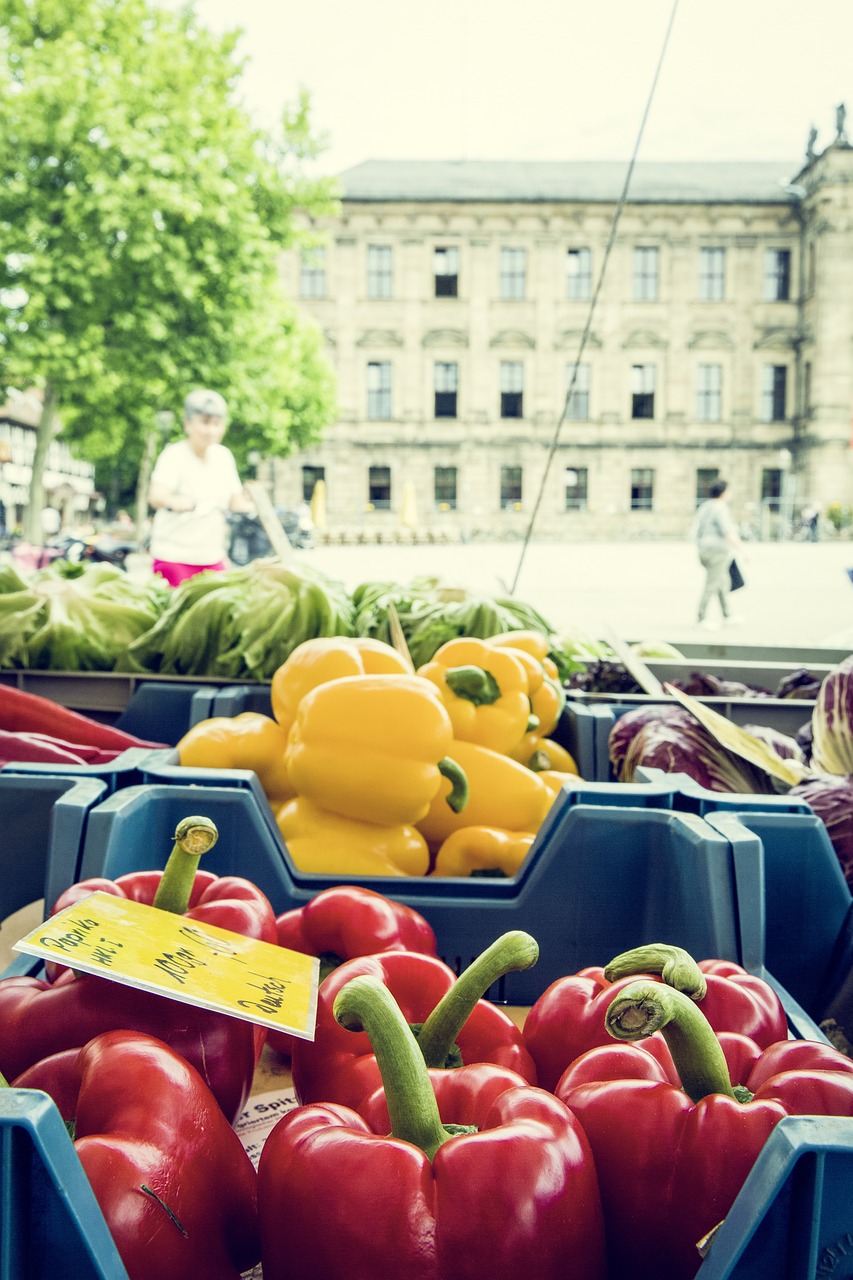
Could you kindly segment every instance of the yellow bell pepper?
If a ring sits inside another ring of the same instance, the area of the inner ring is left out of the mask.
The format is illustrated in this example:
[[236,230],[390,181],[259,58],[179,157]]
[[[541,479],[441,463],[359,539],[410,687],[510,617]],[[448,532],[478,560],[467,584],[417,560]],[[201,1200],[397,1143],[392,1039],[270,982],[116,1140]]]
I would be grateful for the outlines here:
[[574,773],[555,770],[541,770],[536,775],[552,793],[552,802],[565,784],[576,786],[581,779]]
[[515,875],[535,840],[535,833],[510,831],[490,826],[465,826],[454,832],[441,844],[435,862],[433,875],[439,877],[465,877],[477,874],[494,874],[510,877]]
[[524,664],[509,650],[501,650],[479,639],[462,637],[447,642],[436,651],[431,661],[420,667],[417,673],[435,684],[449,713],[456,738],[482,745],[499,752],[509,752],[525,732],[531,715],[528,677]]
[[521,740],[508,754],[514,759],[535,771],[555,769],[565,773],[578,774],[578,767],[571,753],[564,747],[552,739],[544,737],[536,731],[525,735]]
[[424,839],[413,826],[406,824],[386,826],[361,821],[325,811],[304,797],[296,797],[281,807],[276,814],[276,823],[296,867],[305,873],[334,875],[345,878],[367,876],[424,876],[429,868],[429,851]]
[[537,774],[509,757],[478,745],[457,740],[453,745],[453,757],[464,771],[468,781],[468,802],[463,812],[456,813],[446,804],[449,782],[442,781],[426,815],[415,823],[432,848],[437,849],[451,833],[465,826],[486,826],[503,828],[512,831],[536,832],[552,804],[553,793]]
[[490,637],[488,643],[495,646],[523,650],[535,658],[541,663],[548,656],[550,644],[547,636],[540,632],[530,629],[520,629],[506,632]]
[[279,804],[296,794],[287,774],[285,755],[288,735],[276,721],[261,713],[245,712],[233,717],[213,717],[195,724],[178,742],[177,749],[180,764],[185,767],[253,770],[258,777],[261,786],[272,806]]
[[538,731],[542,737],[548,737],[556,728],[565,707],[566,698],[565,693],[560,683],[546,675],[540,687],[531,699],[532,710],[538,721]]
[[340,678],[318,686],[302,698],[289,738],[286,758],[289,777],[298,795],[306,796],[321,808],[340,815],[382,825],[416,822],[426,814],[444,778],[449,779],[440,804],[462,809],[468,797],[464,773],[447,753],[460,745],[454,742],[451,720],[434,684],[416,675],[360,675]]
[[332,680],[355,675],[411,674],[411,668],[405,657],[390,645],[372,638],[333,636],[312,638],[299,644],[273,675],[271,683],[271,697],[273,716],[287,733],[293,724],[301,699],[315,687]]
[[549,648],[548,638],[539,632],[527,630],[505,632],[490,638],[488,643],[501,649],[508,649],[516,655],[524,653],[535,663],[541,676],[539,680],[530,682],[530,697],[532,714],[538,720],[537,731],[543,737],[549,736],[555,729],[565,706],[565,693],[559,679],[557,667],[548,656]]

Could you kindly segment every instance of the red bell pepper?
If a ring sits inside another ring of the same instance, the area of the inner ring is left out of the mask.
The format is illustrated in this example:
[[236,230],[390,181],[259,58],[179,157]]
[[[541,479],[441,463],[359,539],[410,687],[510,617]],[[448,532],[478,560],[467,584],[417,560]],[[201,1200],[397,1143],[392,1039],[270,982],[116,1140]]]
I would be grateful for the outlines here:
[[[605,1012],[614,996],[634,979],[632,975],[657,976],[700,1001],[703,1012],[715,1031],[740,1032],[764,1047],[787,1037],[787,1020],[779,998],[768,984],[730,961],[706,960],[698,964],[682,949],[659,943],[629,950],[614,959],[606,968],[592,967],[553,982],[532,1006],[524,1025],[524,1042],[536,1064],[540,1087],[553,1090],[564,1070],[582,1053],[609,1040],[605,1027]],[[658,1035],[646,1043],[647,1050],[668,1066],[672,1066],[664,1038]]]
[[611,1274],[638,1280],[690,1280],[703,1262],[697,1246],[725,1218],[770,1132],[785,1115],[853,1115],[853,1061],[820,1042],[786,1040],[762,1049],[740,1036],[738,1052],[727,1059],[699,1004],[664,984],[643,980],[618,991],[605,1017],[610,1034],[622,1040],[640,1039],[662,1030],[682,1086],[667,1082],[650,1055],[628,1045],[621,1046],[619,1069],[607,1065],[597,1080],[586,1059],[608,1059],[605,1049],[597,1049],[575,1061],[560,1082],[557,1094],[578,1117],[593,1150],[604,1206]]
[[[51,965],[54,981],[31,977],[11,977],[0,982],[0,1071],[10,1079],[42,1058],[65,1049],[78,1048],[105,1030],[120,1029],[142,1031],[167,1042],[201,1073],[229,1120],[236,1118],[248,1097],[255,1069],[265,1038],[262,1027],[93,975]],[[274,910],[259,889],[236,877],[217,878],[196,870],[199,858],[216,838],[215,825],[205,818],[187,818],[179,826],[175,846],[164,871],[132,873],[115,882],[93,879],[72,887],[60,900],[69,906],[96,888],[128,897],[264,941],[276,941]]]
[[27,762],[57,765],[98,765],[112,762],[120,752],[115,750],[89,746],[66,741],[55,736],[32,732],[13,732],[0,728],[0,767],[12,763]]
[[331,1101],[355,1108],[381,1084],[380,1072],[368,1034],[352,1035],[341,1027],[334,1015],[334,1004],[340,990],[357,975],[370,975],[387,985],[415,1032],[427,1067],[450,1067],[481,1062],[496,1063],[516,1071],[531,1083],[536,1084],[535,1067],[522,1042],[520,1030],[504,1011],[480,997],[495,980],[512,969],[530,968],[538,957],[538,946],[530,936],[519,931],[504,934],[457,978],[451,969],[437,958],[413,953],[397,952],[354,958],[331,972],[319,987],[315,1039],[294,1042],[291,1065],[294,1089],[300,1102]]
[[147,741],[110,726],[101,723],[41,696],[0,683],[0,729],[14,733],[29,733],[42,734],[61,739],[68,743],[114,750],[118,753],[133,747],[160,747],[166,744]]
[[[360,956],[398,950],[437,955],[437,945],[433,929],[417,911],[370,889],[355,885],[339,885],[322,891],[302,907],[290,910],[277,917],[277,942],[283,947],[320,958],[320,980],[344,961]],[[286,1033],[270,1030],[266,1040],[277,1053],[290,1056],[295,1038]]]
[[606,1280],[603,1232],[595,1172],[584,1135],[565,1107],[547,1092],[526,1085],[476,1092],[463,1085],[464,1100],[457,1111],[454,1082],[463,1072],[446,1072],[441,1117],[421,1053],[387,987],[364,974],[347,983],[336,998],[336,1013],[342,1024],[370,1036],[380,1065],[392,1128],[377,1134],[356,1112],[335,1103],[301,1106],[283,1117],[268,1136],[259,1163],[258,1194],[264,1280],[368,1280],[391,1275],[414,1280],[512,1280],[527,1274],[539,1280]]
[[74,1116],[75,1147],[131,1280],[238,1280],[241,1273],[255,1265],[260,1257],[255,1170],[241,1143],[198,1073],[162,1041],[136,1032],[112,1031],[96,1037],[71,1056],[62,1054],[60,1068],[48,1058],[14,1081],[15,1088],[56,1089]]

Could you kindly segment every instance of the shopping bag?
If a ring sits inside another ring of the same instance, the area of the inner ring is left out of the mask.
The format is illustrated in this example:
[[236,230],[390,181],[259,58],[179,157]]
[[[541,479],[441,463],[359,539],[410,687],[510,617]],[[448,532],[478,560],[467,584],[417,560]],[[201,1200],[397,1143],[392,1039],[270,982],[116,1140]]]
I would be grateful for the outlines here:
[[735,591],[745,586],[745,580],[734,557],[730,562],[729,566],[730,586],[730,591]]

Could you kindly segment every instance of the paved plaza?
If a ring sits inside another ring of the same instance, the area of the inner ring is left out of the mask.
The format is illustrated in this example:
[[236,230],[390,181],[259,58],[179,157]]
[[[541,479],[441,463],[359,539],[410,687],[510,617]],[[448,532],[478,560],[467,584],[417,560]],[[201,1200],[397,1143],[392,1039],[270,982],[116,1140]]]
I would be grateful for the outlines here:
[[652,638],[695,643],[853,648],[853,585],[846,570],[853,565],[853,542],[749,543],[740,559],[747,585],[730,599],[739,619],[716,631],[698,628],[694,618],[704,576],[691,542],[573,543],[530,541],[525,551],[521,542],[469,544],[322,546],[293,555],[342,580],[349,589],[367,578],[405,582],[420,574],[432,574],[449,583],[492,594],[509,589],[517,578],[515,596],[536,605],[557,628],[579,629],[596,636],[611,630],[626,639]]

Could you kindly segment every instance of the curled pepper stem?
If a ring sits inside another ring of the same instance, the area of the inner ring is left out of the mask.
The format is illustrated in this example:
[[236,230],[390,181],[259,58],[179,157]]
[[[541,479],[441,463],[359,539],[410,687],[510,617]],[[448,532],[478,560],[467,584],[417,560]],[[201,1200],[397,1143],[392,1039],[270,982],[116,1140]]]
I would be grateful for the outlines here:
[[369,975],[360,975],[349,981],[338,993],[333,1008],[335,1018],[347,1030],[367,1032],[382,1076],[393,1136],[418,1146],[431,1161],[439,1147],[452,1136],[442,1125],[434,1092],[418,1045],[395,999],[385,985]]
[[653,943],[626,951],[612,959],[604,970],[604,976],[609,981],[614,982],[621,978],[635,974],[659,974],[666,984],[699,1001],[706,995],[707,985],[705,977],[695,961],[685,950],[669,944]]
[[215,845],[218,838],[218,831],[212,820],[203,816],[191,816],[181,820],[175,832],[174,844],[153,901],[154,907],[177,914],[182,914],[187,910],[197,869],[201,856]]
[[440,774],[451,782],[451,789],[446,798],[446,802],[453,812],[458,813],[462,811],[468,803],[469,791],[468,778],[460,765],[449,757],[444,757],[439,761],[437,766]]
[[492,673],[481,667],[474,665],[466,665],[446,669],[445,682],[455,696],[469,701],[476,706],[491,705],[501,697],[500,685]]
[[605,1020],[606,1029],[613,1038],[622,1041],[633,1041],[645,1038],[660,1030],[665,1039],[684,1090],[694,1103],[714,1092],[735,1098],[722,1048],[706,1017],[692,1000],[681,992],[662,984],[638,981],[633,983],[618,994],[608,1008]]
[[417,1039],[424,1061],[428,1067],[443,1067],[459,1033],[479,1000],[493,983],[508,972],[529,969],[538,961],[539,946],[532,936],[522,931],[511,931],[501,936],[466,968],[421,1026]]

